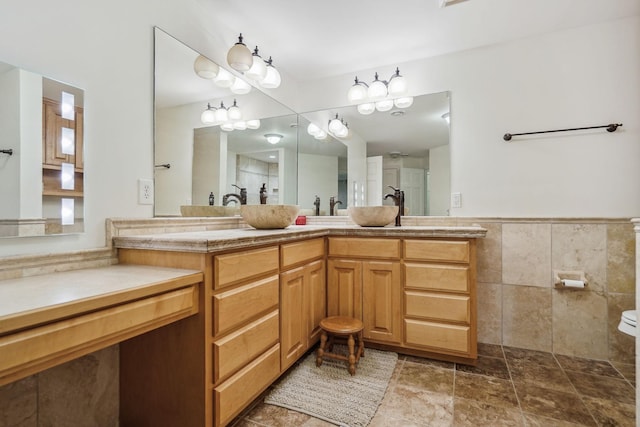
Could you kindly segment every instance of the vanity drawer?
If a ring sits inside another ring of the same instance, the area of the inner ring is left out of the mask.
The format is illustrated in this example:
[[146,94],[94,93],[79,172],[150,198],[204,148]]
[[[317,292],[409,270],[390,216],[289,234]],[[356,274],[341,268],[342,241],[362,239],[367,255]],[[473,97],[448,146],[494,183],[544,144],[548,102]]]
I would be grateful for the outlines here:
[[469,292],[470,287],[469,282],[469,267],[463,266],[424,264],[408,262],[404,264],[405,271],[405,287],[422,289],[439,290],[454,292]]
[[325,252],[324,237],[316,239],[281,245],[281,264],[282,268],[288,268],[302,263],[308,261],[323,257]]
[[279,310],[274,311],[220,339],[216,340],[213,344],[214,375],[213,382],[215,384],[221,379],[225,378],[232,374],[279,341]]
[[214,337],[240,325],[248,321],[253,317],[272,308],[276,308],[279,303],[279,280],[277,275],[270,277],[235,288],[218,294],[213,296]]
[[437,261],[468,263],[470,259],[469,241],[451,241],[429,240],[404,240],[404,256],[406,260]]
[[366,238],[329,238],[329,256],[372,258],[385,260],[388,259],[400,259],[400,240],[396,239]]
[[273,347],[222,384],[214,389],[213,397],[214,403],[215,425],[218,426],[226,425],[230,421],[248,404],[252,401],[276,379],[280,371],[280,346],[277,344]]
[[261,249],[245,251],[215,256],[214,259],[214,289],[220,289],[243,280],[271,273],[277,273],[279,268],[279,252],[278,247],[271,247]]
[[470,297],[468,296],[409,291],[405,291],[405,304],[406,316],[427,319],[438,319],[457,322],[469,323],[471,315],[470,308]]
[[470,354],[470,326],[465,326],[444,324],[433,322],[410,319],[405,319],[405,335],[406,343],[410,345],[416,345],[422,347],[426,347],[447,352],[452,352]]

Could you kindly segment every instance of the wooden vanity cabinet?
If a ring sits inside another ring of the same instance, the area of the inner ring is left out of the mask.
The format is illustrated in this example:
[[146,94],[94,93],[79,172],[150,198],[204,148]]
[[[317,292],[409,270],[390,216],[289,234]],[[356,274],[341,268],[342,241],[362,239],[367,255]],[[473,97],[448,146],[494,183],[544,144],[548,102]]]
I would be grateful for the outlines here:
[[319,326],[320,321],[326,316],[326,284],[325,249],[324,238],[310,240],[281,245],[280,303],[281,323],[280,334],[281,356],[281,372],[286,370],[319,340],[321,330]]
[[402,339],[402,292],[400,256],[401,252],[401,239],[370,238],[330,237],[329,241],[327,274],[328,278],[327,310],[329,316],[338,315],[349,316],[361,319],[364,325],[363,336],[366,340],[388,343],[400,344]]

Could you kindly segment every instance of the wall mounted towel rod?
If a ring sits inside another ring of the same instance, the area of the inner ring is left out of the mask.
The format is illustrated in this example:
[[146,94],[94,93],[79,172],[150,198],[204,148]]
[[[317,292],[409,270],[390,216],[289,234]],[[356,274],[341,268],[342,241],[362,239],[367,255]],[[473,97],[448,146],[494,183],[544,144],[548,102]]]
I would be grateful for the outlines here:
[[155,165],[155,168],[164,168],[168,169],[172,166],[168,163],[164,164]]
[[559,132],[572,131],[593,129],[604,128],[609,132],[616,132],[617,128],[623,126],[621,123],[619,124],[612,124],[596,126],[575,128],[563,129],[543,131],[532,132],[520,133],[513,133],[515,134],[508,133],[504,134],[503,139],[506,141],[510,141],[513,136],[529,135],[546,133]]
[[10,157],[13,153],[13,149],[0,149],[0,153],[4,154],[8,154]]

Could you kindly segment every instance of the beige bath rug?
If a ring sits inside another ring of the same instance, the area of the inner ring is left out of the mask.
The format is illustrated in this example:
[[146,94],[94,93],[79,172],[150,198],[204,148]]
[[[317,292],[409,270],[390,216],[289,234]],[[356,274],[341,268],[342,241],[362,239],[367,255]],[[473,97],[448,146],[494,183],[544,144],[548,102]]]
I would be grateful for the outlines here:
[[[345,362],[326,358],[320,367],[316,367],[316,356],[315,351],[309,354],[277,383],[265,399],[265,403],[279,406],[298,411],[340,426],[353,427],[362,427],[367,426],[375,414],[379,405],[383,398],[388,384],[395,368],[398,357],[397,353],[365,349],[365,356],[359,359],[355,376],[350,376]],[[333,351],[347,354],[346,347],[336,345]]]

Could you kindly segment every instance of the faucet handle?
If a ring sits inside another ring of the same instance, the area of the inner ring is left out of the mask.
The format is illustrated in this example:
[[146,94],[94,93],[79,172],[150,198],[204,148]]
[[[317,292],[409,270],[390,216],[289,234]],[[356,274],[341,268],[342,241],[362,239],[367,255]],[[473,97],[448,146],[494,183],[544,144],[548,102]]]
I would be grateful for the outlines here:
[[388,188],[390,188],[395,191],[400,191],[400,189],[398,188],[392,187],[394,186],[389,185]]
[[235,184],[232,184],[232,187],[234,187],[240,190],[242,190],[242,188]]

